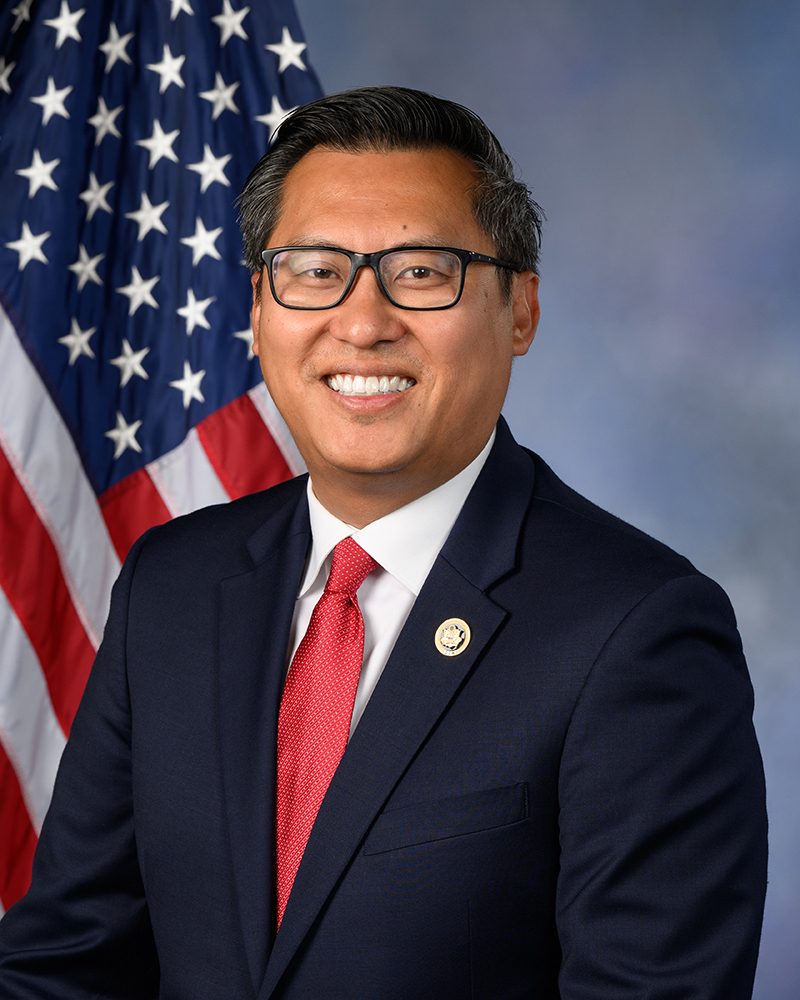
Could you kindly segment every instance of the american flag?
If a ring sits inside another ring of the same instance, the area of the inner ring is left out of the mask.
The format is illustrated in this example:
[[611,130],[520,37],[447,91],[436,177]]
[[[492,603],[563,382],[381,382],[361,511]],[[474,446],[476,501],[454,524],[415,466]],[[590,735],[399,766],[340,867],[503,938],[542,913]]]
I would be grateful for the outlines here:
[[129,546],[144,529],[182,513],[266,487],[301,470],[301,461],[263,385],[249,346],[249,277],[243,265],[234,199],[286,111],[321,95],[294,8],[282,0],[130,0],[5,0],[0,18],[0,914],[26,891],[38,831],[49,801],[58,761],[102,632],[112,583]]

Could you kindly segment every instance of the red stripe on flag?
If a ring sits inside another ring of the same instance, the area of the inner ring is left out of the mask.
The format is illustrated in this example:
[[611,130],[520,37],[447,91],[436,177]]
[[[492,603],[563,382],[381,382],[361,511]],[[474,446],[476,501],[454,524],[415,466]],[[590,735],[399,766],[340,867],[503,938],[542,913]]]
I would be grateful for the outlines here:
[[2,821],[0,828],[0,900],[5,911],[26,893],[30,884],[32,860],[37,841],[36,834],[30,821],[17,775],[1,743],[0,745],[0,814]]
[[120,560],[124,560],[130,548],[140,535],[149,528],[170,520],[171,515],[146,470],[140,469],[106,490],[98,500],[112,541]]
[[198,435],[210,462],[227,493],[233,499],[268,488],[293,476],[280,450],[250,398],[246,393],[210,415],[197,425]]
[[19,482],[4,452],[0,451],[0,522],[3,526],[3,543],[0,547],[0,584],[29,639],[44,673],[54,711],[63,730],[67,734],[82,694],[94,656],[94,651],[73,604],[61,570],[58,554],[52,540]]

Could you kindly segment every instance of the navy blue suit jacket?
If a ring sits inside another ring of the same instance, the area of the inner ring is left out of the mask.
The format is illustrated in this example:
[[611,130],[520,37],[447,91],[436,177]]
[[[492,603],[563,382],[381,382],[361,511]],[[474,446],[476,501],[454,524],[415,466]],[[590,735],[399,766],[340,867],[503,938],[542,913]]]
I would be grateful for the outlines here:
[[[741,1000],[750,996],[765,883],[764,779],[751,722],[752,694],[732,611],[720,589],[672,551],[592,505],[562,484],[541,460],[517,446],[501,421],[495,446],[412,611],[323,801],[277,937],[274,895],[275,730],[291,616],[310,540],[304,479],[155,528],[133,548],[116,586],[105,636],[69,741],[37,853],[32,891],[0,924],[0,996],[11,998],[161,997],[165,1000],[340,998],[536,998],[540,1000]],[[454,615],[468,622],[473,638],[461,656],[444,657],[433,644],[437,626]]]

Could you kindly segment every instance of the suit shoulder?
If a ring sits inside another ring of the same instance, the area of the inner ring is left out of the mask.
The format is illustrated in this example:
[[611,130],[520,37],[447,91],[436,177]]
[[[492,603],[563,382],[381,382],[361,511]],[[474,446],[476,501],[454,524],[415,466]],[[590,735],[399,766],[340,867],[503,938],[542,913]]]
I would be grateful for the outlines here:
[[[716,583],[696,569],[684,556],[596,505],[565,485],[539,457],[529,452],[536,467],[532,498],[519,541],[515,571],[502,580],[492,596],[517,615],[517,627],[523,634],[540,629],[553,642],[556,635],[569,645],[574,664],[593,662],[603,643],[638,608],[642,609],[644,631],[690,622],[695,612],[702,613],[707,629],[736,646],[735,617],[727,596]],[[583,647],[587,652],[582,661],[576,652]]]
[[611,575],[641,576],[644,583],[650,577],[654,586],[671,578],[700,574],[688,559],[646,533],[596,505],[565,484],[538,455],[529,451],[536,468],[533,502],[534,522],[538,527],[537,544],[543,544],[543,537],[551,537],[552,544],[561,546],[560,558],[571,557],[587,571],[594,563]]
[[274,537],[289,531],[300,503],[304,502],[307,476],[303,475],[263,491],[245,496],[227,503],[206,507],[174,519],[147,532],[137,544],[137,559],[179,560],[183,563],[235,563],[239,560],[248,565],[247,543],[261,530],[270,529]]

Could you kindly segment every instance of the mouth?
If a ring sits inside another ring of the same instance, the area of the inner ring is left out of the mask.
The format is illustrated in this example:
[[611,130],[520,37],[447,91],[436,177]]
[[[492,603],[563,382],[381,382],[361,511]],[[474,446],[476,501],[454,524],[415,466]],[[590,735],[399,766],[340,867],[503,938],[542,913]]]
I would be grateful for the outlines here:
[[341,373],[326,377],[327,385],[334,391],[343,395],[366,396],[393,394],[405,391],[417,383],[414,379],[402,376],[364,376]]

